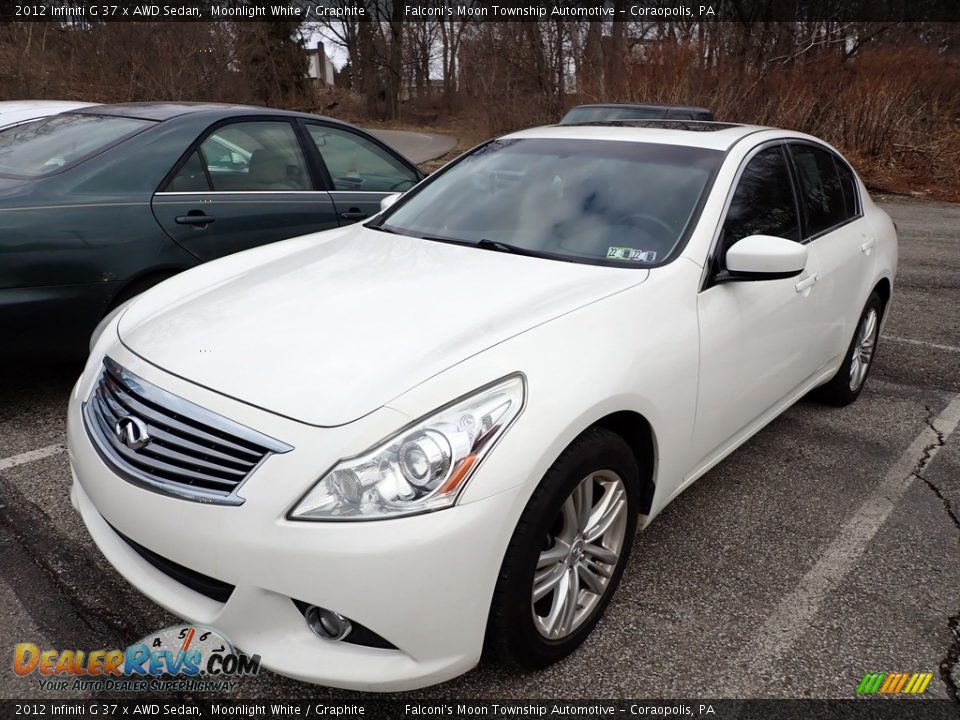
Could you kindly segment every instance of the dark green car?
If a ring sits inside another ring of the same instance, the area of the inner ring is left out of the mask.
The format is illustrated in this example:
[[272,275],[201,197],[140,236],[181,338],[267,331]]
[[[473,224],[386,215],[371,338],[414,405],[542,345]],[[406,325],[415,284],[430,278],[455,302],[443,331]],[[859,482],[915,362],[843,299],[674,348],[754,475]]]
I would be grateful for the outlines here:
[[314,115],[242,106],[152,103],[96,106],[39,120],[0,133],[0,355],[83,351],[93,328],[112,308],[166,278],[205,261],[264,244],[361,220],[378,212],[381,197],[411,188],[423,175],[413,164],[367,133],[342,122]]

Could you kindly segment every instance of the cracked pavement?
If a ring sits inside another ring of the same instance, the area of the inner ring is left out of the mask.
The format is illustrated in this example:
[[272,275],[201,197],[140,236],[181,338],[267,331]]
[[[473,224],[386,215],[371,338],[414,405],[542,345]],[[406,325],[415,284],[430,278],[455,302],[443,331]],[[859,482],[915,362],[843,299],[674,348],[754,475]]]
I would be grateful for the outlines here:
[[[950,442],[942,432],[938,432],[938,442],[941,449],[936,462],[929,469],[925,468],[917,475],[941,503],[945,512],[953,522],[958,543],[960,543],[960,483],[960,448],[955,435]],[[952,643],[948,646],[947,651],[938,668],[941,679],[949,696],[960,706],[960,598],[958,598],[956,611],[947,621],[952,637]]]
[[[939,428],[934,421],[934,411],[927,405],[926,425],[936,434],[936,442],[926,447],[924,453],[913,474],[926,485],[942,503],[944,510],[953,522],[960,542],[960,521],[954,501],[944,495],[939,484],[928,476],[926,470],[932,459],[931,454],[945,447],[948,434]],[[960,689],[958,685],[960,654],[960,609],[957,614],[948,619],[948,626],[953,636],[953,641],[938,668],[947,693],[954,702],[960,705]]]
[[[943,431],[943,420],[960,390],[960,206],[899,199],[883,203],[901,228],[900,269],[891,312],[868,385],[857,404],[837,410],[802,400],[679,497],[638,539],[621,587],[595,633],[575,655],[538,673],[519,673],[486,663],[461,678],[408,695],[421,698],[669,697],[753,697],[851,698],[866,672],[934,672],[927,696],[960,702],[960,430]],[[0,388],[0,654],[11,653],[15,642],[29,641],[48,648],[120,648],[177,620],[132,589],[100,556],[68,501],[70,474],[65,453],[55,451],[6,466],[2,460],[64,442],[64,408],[79,366],[10,367]],[[339,699],[354,695],[293,681],[265,672],[241,684],[238,697]],[[15,677],[9,660],[0,660],[0,698],[58,697],[37,687],[36,679]]]
[[934,447],[941,448],[945,446],[946,442],[945,433],[935,426],[933,420],[934,412],[927,406],[928,415],[926,420],[928,427],[937,434],[937,443],[924,450],[925,454],[914,474],[927,485],[942,502],[945,510],[960,531],[960,517],[958,517],[954,501],[945,496],[941,490],[939,485],[928,478],[925,473],[926,465],[929,464],[930,454]]

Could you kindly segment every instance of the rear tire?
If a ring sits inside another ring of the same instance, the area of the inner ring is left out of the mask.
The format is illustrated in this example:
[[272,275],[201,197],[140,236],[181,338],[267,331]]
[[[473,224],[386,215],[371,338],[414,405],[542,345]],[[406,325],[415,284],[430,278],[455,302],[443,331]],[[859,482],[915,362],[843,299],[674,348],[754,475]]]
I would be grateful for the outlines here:
[[603,428],[591,428],[578,437],[554,463],[527,504],[508,547],[495,590],[487,632],[487,651],[505,662],[527,668],[541,668],[558,661],[575,650],[588,637],[607,606],[620,581],[632,547],[639,507],[640,469],[628,444],[618,435]]
[[864,387],[875,358],[879,337],[880,324],[883,314],[883,304],[878,293],[874,291],[870,296],[862,312],[852,339],[842,363],[835,376],[827,383],[814,391],[814,397],[823,403],[839,407],[847,405],[855,401]]

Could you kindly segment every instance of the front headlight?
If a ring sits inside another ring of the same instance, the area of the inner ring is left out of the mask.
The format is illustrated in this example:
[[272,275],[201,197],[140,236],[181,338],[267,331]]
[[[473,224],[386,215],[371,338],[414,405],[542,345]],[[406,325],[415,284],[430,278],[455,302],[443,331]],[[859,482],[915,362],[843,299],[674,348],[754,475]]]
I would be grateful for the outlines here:
[[422,419],[358,457],[342,461],[331,470],[297,503],[287,516],[292,520],[365,520],[410,515],[450,507],[476,468],[520,413],[524,400],[524,380],[519,374],[480,389]]

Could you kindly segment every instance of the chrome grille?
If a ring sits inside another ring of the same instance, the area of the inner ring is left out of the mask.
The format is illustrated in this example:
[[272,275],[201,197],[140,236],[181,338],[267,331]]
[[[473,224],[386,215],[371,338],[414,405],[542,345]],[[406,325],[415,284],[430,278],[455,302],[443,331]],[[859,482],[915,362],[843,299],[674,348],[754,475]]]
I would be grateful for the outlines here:
[[86,428],[104,461],[126,480],[156,491],[198,501],[240,505],[244,500],[237,495],[238,488],[270,454],[288,452],[292,447],[203,408],[157,387],[133,374],[109,358],[105,358],[103,368],[92,395],[82,407]]

